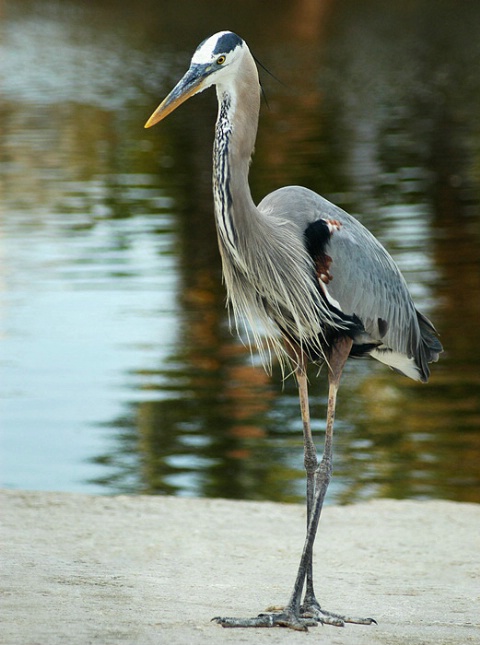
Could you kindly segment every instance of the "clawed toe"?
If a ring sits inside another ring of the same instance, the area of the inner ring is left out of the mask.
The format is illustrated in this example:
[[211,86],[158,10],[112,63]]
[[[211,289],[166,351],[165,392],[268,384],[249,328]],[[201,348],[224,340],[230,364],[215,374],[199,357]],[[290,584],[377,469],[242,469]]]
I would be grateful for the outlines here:
[[258,628],[281,627],[289,628],[298,631],[307,631],[308,627],[317,625],[318,621],[315,618],[309,617],[296,616],[292,611],[283,611],[276,613],[262,613],[255,617],[251,618],[215,617],[211,620],[225,628],[229,628],[254,627]]
[[302,607],[299,615],[291,609],[287,608],[278,612],[269,612],[261,613],[252,618],[216,617],[212,618],[212,622],[215,622],[225,628],[258,627],[266,628],[273,627],[284,627],[300,631],[307,631],[309,627],[320,625],[330,625],[339,627],[343,627],[347,623],[366,625],[377,624],[373,618],[360,618],[345,616],[326,611],[321,608],[317,602],[308,606]]
[[311,617],[321,624],[343,627],[348,623],[353,624],[366,625],[377,624],[376,620],[372,618],[366,618],[354,617],[342,615],[322,609],[318,603],[315,601],[307,605],[301,607],[301,617]]

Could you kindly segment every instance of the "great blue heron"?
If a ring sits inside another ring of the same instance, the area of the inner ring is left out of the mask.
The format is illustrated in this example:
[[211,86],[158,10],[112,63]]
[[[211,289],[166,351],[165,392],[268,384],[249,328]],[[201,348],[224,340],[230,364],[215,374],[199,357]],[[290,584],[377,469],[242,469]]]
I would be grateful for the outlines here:
[[[260,614],[253,618],[218,617],[214,619],[224,627],[257,627],[284,626],[302,630],[319,623],[341,626],[347,623],[371,624],[374,620],[339,615],[322,610],[314,594],[312,568],[312,551],[325,494],[331,477],[333,427],[336,397],[342,371],[348,357],[371,356],[414,380],[426,382],[429,376],[428,363],[437,360],[442,348],[432,323],[415,308],[405,282],[392,258],[372,234],[350,215],[312,191],[296,186],[281,188],[268,195],[256,206],[249,190],[248,171],[256,137],[260,104],[260,85],[255,61],[246,43],[233,32],[222,31],[203,41],[195,51],[188,71],[150,117],[145,127],[151,127],[192,96],[215,84],[219,107],[214,140],[213,173],[214,210],[227,295],[238,326],[246,320],[265,363],[269,363],[272,351],[292,366],[297,378],[304,437],[304,459],[307,481],[307,533],[297,575],[289,602],[284,609]],[[327,365],[329,385],[325,441],[322,460],[318,463],[310,426],[306,366],[309,361]]]

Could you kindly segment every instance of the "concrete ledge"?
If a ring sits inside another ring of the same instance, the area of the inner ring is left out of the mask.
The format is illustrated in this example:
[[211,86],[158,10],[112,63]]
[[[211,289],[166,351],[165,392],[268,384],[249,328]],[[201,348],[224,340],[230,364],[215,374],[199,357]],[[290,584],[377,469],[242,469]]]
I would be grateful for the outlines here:
[[379,626],[316,627],[307,634],[283,630],[225,630],[209,621],[215,615],[252,616],[271,605],[287,602],[303,541],[305,514],[302,506],[160,497],[95,497],[77,494],[0,491],[2,547],[2,575],[1,642],[10,645],[164,644],[235,643],[305,643],[313,637],[328,643],[435,645],[480,643],[480,506],[469,504],[380,500],[347,507],[329,507],[324,510],[316,546],[317,593],[324,607],[333,611],[376,617]]

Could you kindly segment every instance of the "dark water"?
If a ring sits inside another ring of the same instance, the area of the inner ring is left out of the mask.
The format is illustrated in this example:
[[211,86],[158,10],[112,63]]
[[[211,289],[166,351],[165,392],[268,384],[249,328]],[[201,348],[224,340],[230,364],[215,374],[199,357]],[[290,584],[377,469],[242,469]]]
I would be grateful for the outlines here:
[[[302,440],[295,386],[291,378],[283,384],[278,368],[270,379],[229,331],[213,223],[210,178],[215,99],[213,92],[197,97],[155,129],[145,131],[142,124],[186,68],[195,46],[208,34],[227,27],[240,33],[283,85],[262,72],[269,107],[264,104],[250,183],[256,199],[282,185],[299,183],[315,189],[361,218],[391,251],[406,276],[419,308],[434,319],[446,351],[427,386],[416,384],[371,361],[349,364],[341,389],[336,430],[336,465],[328,501],[340,503],[375,497],[440,498],[480,502],[480,37],[480,3],[452,1],[364,1],[199,3],[195,0],[120,2],[38,1],[6,0],[0,25],[0,193],[0,361],[1,485],[5,487],[104,493],[135,492],[296,501],[303,497]],[[326,401],[326,382],[312,377],[314,428],[321,443]]]

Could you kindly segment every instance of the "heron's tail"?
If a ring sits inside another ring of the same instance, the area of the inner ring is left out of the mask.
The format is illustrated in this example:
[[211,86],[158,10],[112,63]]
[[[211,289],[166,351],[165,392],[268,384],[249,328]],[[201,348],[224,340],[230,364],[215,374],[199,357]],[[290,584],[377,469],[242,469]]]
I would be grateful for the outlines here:
[[419,367],[421,375],[421,381],[427,382],[430,374],[428,363],[435,362],[439,359],[439,354],[444,351],[442,345],[439,340],[436,329],[427,317],[417,311],[417,317],[421,334],[421,340],[419,362],[418,368]]

